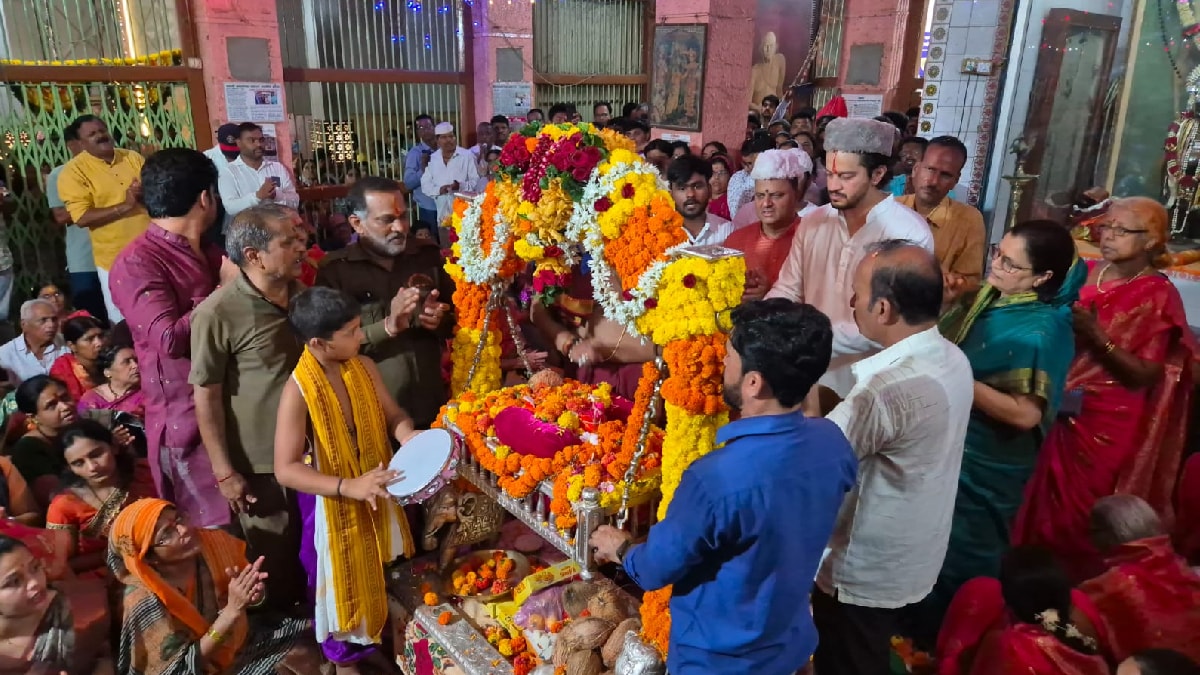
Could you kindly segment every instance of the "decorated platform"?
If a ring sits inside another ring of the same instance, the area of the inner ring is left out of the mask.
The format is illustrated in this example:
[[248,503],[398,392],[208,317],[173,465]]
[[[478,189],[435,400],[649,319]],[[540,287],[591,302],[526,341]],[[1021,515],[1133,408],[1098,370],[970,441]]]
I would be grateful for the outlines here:
[[[501,153],[498,176],[481,194],[458,196],[451,217],[452,249],[445,267],[457,284],[454,299],[458,320],[452,345],[451,401],[442,410],[438,424],[452,433],[460,447],[459,474],[573,562],[586,589],[603,588],[590,552],[589,535],[604,521],[640,534],[665,514],[685,467],[714,448],[716,429],[729,419],[722,397],[723,365],[730,310],[741,302],[746,268],[739,252],[716,247],[690,248],[673,200],[657,170],[638,157],[631,142],[620,134],[588,125],[531,125],[510,136]],[[578,381],[554,371],[528,372],[529,383],[502,389],[501,346],[507,332],[527,372],[531,370],[522,336],[507,295],[515,279],[528,270],[532,278],[532,302],[557,312],[570,298],[589,310],[575,312],[576,326],[593,321],[611,321],[621,329],[621,340],[653,347],[654,359],[627,367],[641,369],[636,391],[624,400],[608,383]],[[668,588],[644,597],[639,616],[593,624],[589,615],[562,611],[563,630],[588,636],[548,654],[534,649],[539,663],[616,666],[616,672],[661,673],[669,629]],[[417,614],[423,639],[478,639],[449,634],[457,615],[437,614],[446,624],[430,625],[436,607]],[[527,627],[501,622],[509,633],[498,644],[532,646]],[[455,588],[491,583],[490,572],[468,570],[455,579]],[[531,599],[518,592],[493,610],[520,612]],[[529,666],[504,654],[515,673]],[[471,661],[489,662],[490,652],[482,649]],[[571,298],[580,286],[588,287],[588,298]],[[605,654],[594,638],[606,635]]]

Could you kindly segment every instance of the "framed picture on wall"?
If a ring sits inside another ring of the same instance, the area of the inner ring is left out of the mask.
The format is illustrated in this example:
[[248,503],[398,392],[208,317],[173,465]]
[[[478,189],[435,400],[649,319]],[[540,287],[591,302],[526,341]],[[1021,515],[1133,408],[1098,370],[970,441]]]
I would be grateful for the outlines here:
[[704,66],[706,55],[706,24],[668,24],[655,26],[651,83],[651,124],[657,127],[688,131],[699,131],[701,126],[702,102],[704,87]]

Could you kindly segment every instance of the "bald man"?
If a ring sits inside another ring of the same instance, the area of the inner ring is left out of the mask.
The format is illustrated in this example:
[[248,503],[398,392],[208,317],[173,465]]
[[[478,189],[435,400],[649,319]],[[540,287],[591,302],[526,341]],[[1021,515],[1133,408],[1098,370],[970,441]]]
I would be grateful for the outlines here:
[[892,239],[874,243],[856,269],[851,302],[854,320],[863,336],[884,348],[851,366],[857,383],[828,416],[846,434],[860,462],[859,483],[843,503],[812,600],[815,620],[821,640],[814,658],[817,673],[876,675],[889,670],[891,636],[900,634],[902,610],[926,597],[935,585],[948,544],[967,427],[973,399],[973,374],[966,356],[939,333],[936,324],[943,296],[943,273],[933,253],[916,243]]

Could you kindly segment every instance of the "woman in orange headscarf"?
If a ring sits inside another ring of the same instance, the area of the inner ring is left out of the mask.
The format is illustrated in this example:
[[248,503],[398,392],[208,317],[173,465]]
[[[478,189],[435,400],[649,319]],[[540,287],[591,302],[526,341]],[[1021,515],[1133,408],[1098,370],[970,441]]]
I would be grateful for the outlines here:
[[321,666],[311,639],[301,640],[310,627],[307,621],[256,614],[253,621],[247,617],[246,608],[262,602],[264,596],[263,573],[258,572],[263,558],[250,565],[245,557],[245,543],[221,531],[189,528],[172,503],[158,499],[141,499],[124,508],[112,523],[109,538],[111,565],[126,588],[118,660],[118,672],[134,675],[262,675],[317,672]]
[[1171,523],[1172,501],[1183,453],[1192,385],[1192,365],[1196,347],[1178,290],[1159,270],[1166,265],[1167,213],[1163,206],[1148,198],[1115,199],[1099,229],[1102,260],[1093,265],[1073,311],[1077,348],[1067,379],[1065,400],[1042,448],[1013,531],[1013,544],[1039,544],[1053,550],[1078,583],[1103,571],[1103,562],[1089,539],[1089,515],[1096,500],[1117,493],[1132,494],[1146,500],[1166,523]]

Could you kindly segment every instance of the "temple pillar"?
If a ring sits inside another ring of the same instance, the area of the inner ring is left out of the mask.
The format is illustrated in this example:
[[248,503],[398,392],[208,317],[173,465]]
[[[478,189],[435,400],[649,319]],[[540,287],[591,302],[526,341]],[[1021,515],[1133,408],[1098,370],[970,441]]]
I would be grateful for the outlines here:
[[[924,2],[920,0],[846,0],[844,8],[844,29],[838,83],[842,94],[883,95],[883,111],[896,110],[903,112],[909,107],[919,82],[915,76],[921,48],[920,38],[924,21]],[[852,73],[851,63],[857,55],[857,61]],[[881,58],[875,60],[875,54],[881,54]]]
[[[225,83],[235,81],[231,67],[227,41],[233,38],[245,38],[265,41],[265,64],[261,64],[264,73],[270,73],[264,81],[283,84],[283,70],[276,0],[208,0],[204,2],[189,3],[197,40],[197,49],[203,70],[209,121],[214,131],[223,123],[245,121],[226,119]],[[278,160],[286,166],[291,166],[292,140],[290,125],[284,120],[269,122],[275,125],[277,136]],[[207,149],[215,143],[215,138],[197,138],[197,144],[200,149]],[[280,100],[287,111],[287,100]]]

